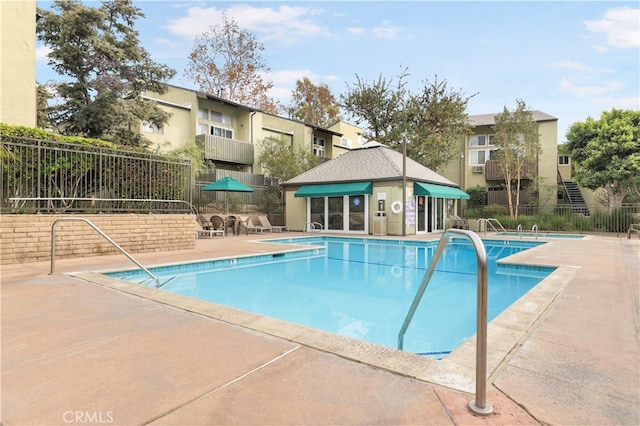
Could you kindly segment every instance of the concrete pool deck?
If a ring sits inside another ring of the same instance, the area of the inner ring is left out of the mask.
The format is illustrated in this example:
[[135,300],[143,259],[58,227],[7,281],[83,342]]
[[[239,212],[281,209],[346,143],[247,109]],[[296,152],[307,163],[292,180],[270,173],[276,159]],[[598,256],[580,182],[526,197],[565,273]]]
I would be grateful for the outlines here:
[[[610,236],[587,236],[585,240],[547,239],[547,245],[514,255],[510,260],[526,264],[560,266],[559,272],[489,325],[488,386],[487,401],[493,405],[495,413],[485,418],[471,414],[466,405],[473,397],[474,342],[464,345],[441,362],[405,354],[204,302],[99,277],[94,272],[131,268],[131,262],[122,255],[56,260],[56,274],[48,275],[50,262],[2,266],[2,348],[1,417],[3,425],[42,424],[552,424],[640,424],[640,342],[639,335],[640,239]],[[237,236],[198,240],[193,250],[134,255],[145,266],[268,252],[292,247],[253,243],[259,239],[279,236]],[[294,231],[284,236],[302,236]]]

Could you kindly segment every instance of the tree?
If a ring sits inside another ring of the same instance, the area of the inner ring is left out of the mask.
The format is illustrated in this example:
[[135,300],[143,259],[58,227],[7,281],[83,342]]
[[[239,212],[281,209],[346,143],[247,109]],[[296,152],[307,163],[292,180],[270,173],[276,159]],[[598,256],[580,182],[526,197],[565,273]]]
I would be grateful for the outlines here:
[[136,20],[145,15],[128,0],[103,0],[99,8],[86,7],[77,0],[55,0],[52,6],[53,11],[39,9],[36,27],[38,39],[53,50],[49,54],[49,63],[58,74],[69,80],[55,84],[50,87],[60,101],[52,107],[49,115],[52,125],[62,133],[109,140],[126,145],[138,146],[145,143],[138,130],[141,121],[150,122],[161,128],[169,116],[153,102],[142,98],[141,94],[145,91],[164,93],[167,89],[163,82],[174,76],[176,71],[152,61],[148,52],[139,45],[138,32],[133,29]]
[[590,117],[584,122],[576,122],[570,128],[566,136],[567,144],[571,159],[575,167],[575,179],[580,185],[593,190],[603,187],[606,191],[610,207],[620,207],[626,195],[635,191],[640,187],[640,111],[614,109],[602,113],[599,121]]
[[49,117],[51,112],[51,108],[48,103],[52,96],[49,90],[46,86],[41,84],[37,84],[36,90],[37,96],[37,127],[44,129],[48,129],[52,127],[51,121]]
[[399,151],[405,142],[408,157],[431,169],[436,170],[443,168],[458,154],[457,143],[460,138],[470,132],[466,111],[468,100],[472,97],[465,97],[462,93],[448,88],[446,80],[440,81],[436,77],[433,83],[425,81],[420,93],[413,96],[406,88],[405,79],[408,75],[406,68],[400,75],[396,84],[380,76],[376,82],[368,83],[362,80],[356,74],[357,84],[341,97],[343,108],[356,118],[356,123],[365,122],[364,139],[374,140]]
[[[498,169],[503,173],[507,190],[509,213],[511,218],[517,218],[520,200],[521,183],[527,172],[533,171],[541,150],[537,123],[533,118],[532,112],[528,109],[524,101],[518,99],[516,110],[511,111],[505,106],[503,112],[495,116],[494,136],[492,142],[498,149],[496,155]],[[515,191],[515,203],[512,197]]]
[[363,121],[363,137],[367,140],[374,140],[380,143],[391,147],[400,145],[405,128],[404,103],[407,92],[405,79],[408,75],[405,69],[398,78],[398,82],[394,84],[393,80],[388,80],[380,75],[376,81],[368,82],[363,80],[356,74],[356,83],[354,87],[347,85],[347,92],[340,95],[342,107],[355,119],[355,123],[360,126]]
[[296,88],[292,93],[291,105],[289,109],[293,117],[306,123],[325,128],[330,127],[339,117],[339,105],[327,84],[322,84],[317,86],[311,82],[309,78],[305,77],[301,80],[296,81]]
[[407,135],[409,143],[407,147],[407,155],[416,161],[434,170],[439,170],[448,165],[451,160],[458,157],[459,151],[457,144],[460,139],[471,133],[471,129],[466,111],[468,102],[474,95],[467,97],[460,91],[456,91],[448,88],[446,80],[438,81],[437,75],[433,82],[425,81],[420,94],[410,96],[405,111],[407,122]]
[[282,138],[268,137],[260,142],[260,152],[257,161],[262,167],[265,175],[270,178],[275,184],[267,187],[267,193],[265,199],[265,208],[269,210],[269,206],[282,205],[282,192],[280,184],[319,164],[320,160],[309,151],[301,148],[294,149],[290,142]]
[[282,138],[267,137],[260,142],[260,152],[257,161],[263,168],[265,175],[280,183],[290,179],[318,165],[320,160],[309,151],[301,148],[295,149],[291,146],[290,142]]
[[197,85],[200,90],[234,102],[261,109],[266,112],[276,114],[279,108],[278,103],[268,96],[268,92],[273,86],[273,82],[264,82],[262,74],[271,71],[261,54],[265,47],[254,36],[246,30],[240,29],[235,20],[224,15],[220,25],[211,25],[208,30],[196,37],[194,47],[189,56],[189,65],[185,72],[186,76]]

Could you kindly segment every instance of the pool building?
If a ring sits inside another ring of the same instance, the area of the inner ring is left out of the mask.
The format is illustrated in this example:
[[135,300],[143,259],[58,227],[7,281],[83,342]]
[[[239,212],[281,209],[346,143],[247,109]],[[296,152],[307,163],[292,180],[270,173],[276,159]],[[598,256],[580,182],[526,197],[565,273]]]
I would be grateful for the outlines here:
[[290,230],[307,230],[312,228],[345,233],[372,235],[395,235],[399,236],[441,232],[445,230],[447,215],[455,212],[459,199],[468,199],[469,195],[459,189],[458,185],[410,158],[405,159],[401,153],[375,142],[369,142],[361,148],[350,151],[303,173],[283,183],[285,206],[285,221]]

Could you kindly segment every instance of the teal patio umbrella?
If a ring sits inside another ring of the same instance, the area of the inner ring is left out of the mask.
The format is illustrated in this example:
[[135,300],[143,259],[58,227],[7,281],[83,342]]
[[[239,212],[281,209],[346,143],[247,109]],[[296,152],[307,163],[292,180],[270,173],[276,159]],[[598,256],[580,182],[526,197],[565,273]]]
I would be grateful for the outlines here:
[[202,188],[201,187],[201,191],[225,191],[225,214],[228,214],[228,192],[253,192],[253,189],[238,181],[228,176],[223,178],[209,184]]

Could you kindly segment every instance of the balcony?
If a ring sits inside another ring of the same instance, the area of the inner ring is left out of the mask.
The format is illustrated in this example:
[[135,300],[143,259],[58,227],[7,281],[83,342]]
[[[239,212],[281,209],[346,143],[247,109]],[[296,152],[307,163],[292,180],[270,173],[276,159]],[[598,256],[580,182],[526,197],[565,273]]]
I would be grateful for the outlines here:
[[237,164],[250,165],[254,164],[254,146],[250,143],[238,140],[225,138],[224,137],[209,135],[199,135],[195,137],[198,143],[204,142],[204,158],[208,160],[218,161]]
[[[485,174],[485,181],[504,181],[505,177],[503,172],[499,170],[498,165],[496,160],[488,160],[485,164],[484,170]],[[532,180],[536,175],[536,170],[535,163],[526,164],[522,174],[521,179]]]

